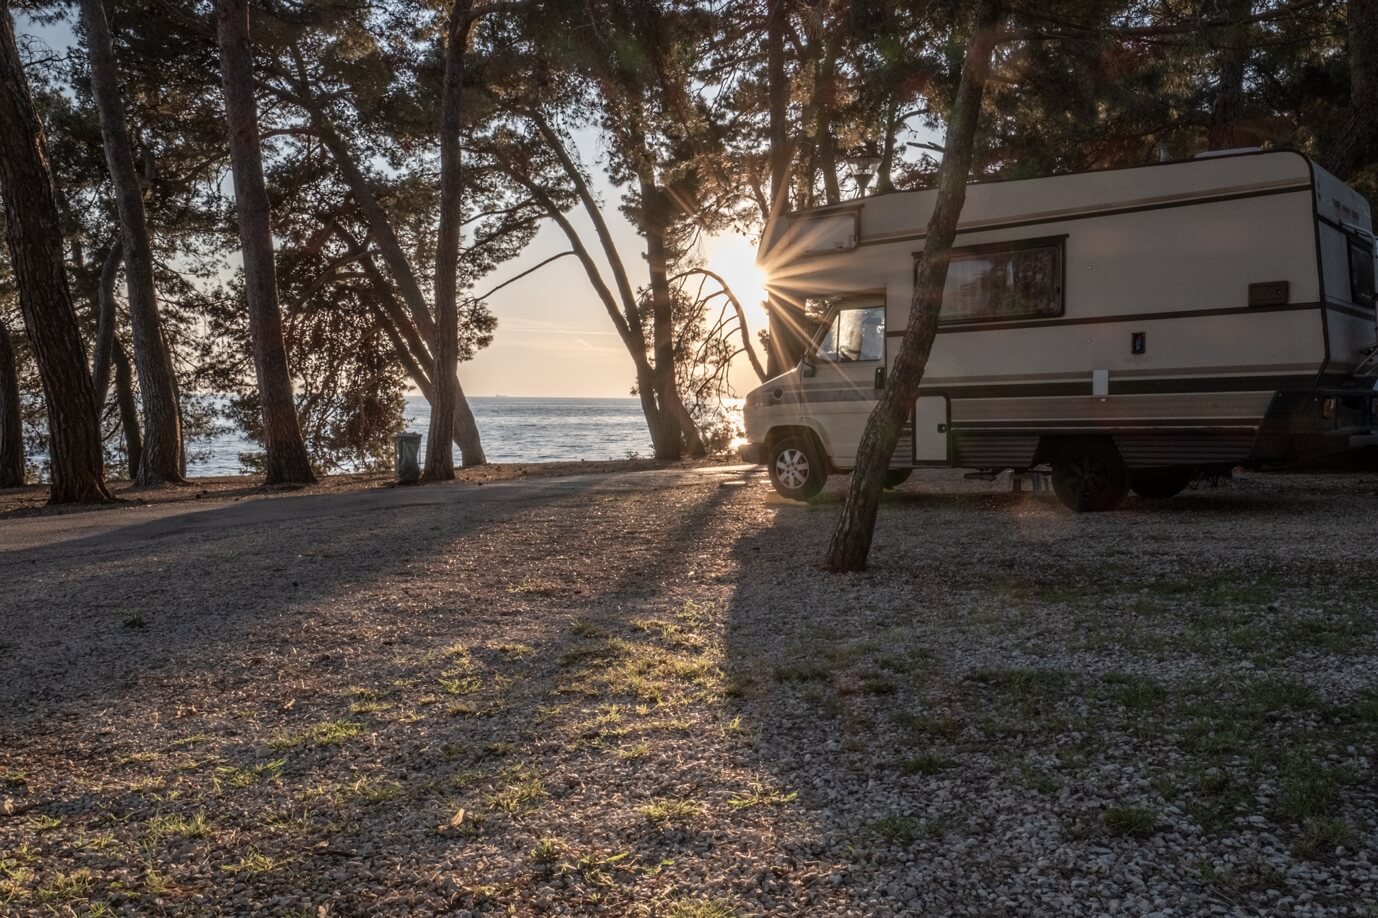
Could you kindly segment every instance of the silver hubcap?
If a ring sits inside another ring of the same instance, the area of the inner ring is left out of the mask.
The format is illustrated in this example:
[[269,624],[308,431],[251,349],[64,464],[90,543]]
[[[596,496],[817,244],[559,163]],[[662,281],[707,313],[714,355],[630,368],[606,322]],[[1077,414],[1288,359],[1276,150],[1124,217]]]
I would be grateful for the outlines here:
[[808,458],[801,450],[794,448],[788,448],[779,453],[776,460],[775,467],[778,479],[786,488],[796,490],[803,487],[808,482],[810,471],[810,466]]

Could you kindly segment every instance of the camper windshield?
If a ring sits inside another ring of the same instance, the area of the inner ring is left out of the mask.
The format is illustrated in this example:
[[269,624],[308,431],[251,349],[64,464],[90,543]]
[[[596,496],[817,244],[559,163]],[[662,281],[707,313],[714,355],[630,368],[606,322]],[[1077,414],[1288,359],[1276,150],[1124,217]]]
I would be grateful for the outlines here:
[[832,319],[818,349],[818,356],[822,359],[834,362],[878,361],[884,359],[885,319],[885,308],[881,306],[851,307],[839,309]]

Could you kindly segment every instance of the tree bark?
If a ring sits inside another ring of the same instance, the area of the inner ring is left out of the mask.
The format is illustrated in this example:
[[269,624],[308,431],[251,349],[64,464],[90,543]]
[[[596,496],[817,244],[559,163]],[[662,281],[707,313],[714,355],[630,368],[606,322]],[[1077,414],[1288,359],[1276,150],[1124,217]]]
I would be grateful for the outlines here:
[[1246,21],[1252,14],[1253,0],[1226,0],[1225,16],[1231,23],[1219,31],[1217,87],[1212,107],[1208,130],[1208,147],[1212,150],[1230,149],[1241,145],[1239,122],[1242,113],[1244,98],[1245,70],[1249,55],[1249,37],[1252,26]]
[[788,135],[788,114],[789,88],[785,65],[785,53],[784,42],[789,8],[787,0],[769,0],[767,24],[767,65],[769,124],[769,146],[771,177],[770,213],[763,215],[768,221],[773,215],[788,211],[789,168],[791,157]]
[[1347,4],[1347,45],[1350,79],[1350,113],[1326,155],[1324,165],[1330,171],[1346,182],[1359,168],[1374,159],[1374,147],[1378,140],[1378,0],[1350,0]]
[[8,329],[0,321],[0,489],[20,487],[25,484],[24,447],[17,367]]
[[118,272],[123,260],[123,250],[120,242],[117,238],[112,244],[103,264],[97,287],[97,327],[92,364],[92,377],[96,403],[98,411],[102,411],[108,394],[112,351],[114,345],[117,320],[117,313],[114,293]]
[[4,199],[7,240],[22,313],[41,376],[49,422],[51,482],[50,504],[111,501],[103,479],[102,440],[93,389],[64,265],[63,238],[48,159],[46,139],[33,104],[15,40],[9,2],[0,0],[0,186]]
[[838,572],[863,570],[871,547],[877,511],[885,476],[900,430],[912,410],[936,333],[951,250],[966,193],[984,88],[1004,12],[1004,0],[981,0],[975,15],[960,81],[949,119],[944,158],[940,168],[938,194],[917,268],[915,288],[907,327],[884,390],[865,427],[854,468],[824,563],[827,569]]
[[101,0],[81,0],[81,16],[86,35],[92,92],[98,113],[106,160],[113,187],[119,219],[134,356],[143,411],[144,447],[136,483],[145,486],[184,482],[184,447],[173,363],[159,317],[152,251],[139,174],[134,161],[118,79],[109,27]]
[[299,423],[283,337],[281,314],[277,297],[269,202],[265,183],[248,32],[249,16],[245,0],[217,0],[215,7],[237,216],[244,268],[246,294],[264,428],[266,484],[315,482]]
[[116,399],[125,446],[129,480],[135,479],[141,466],[143,447],[137,401],[133,386],[133,373],[129,359],[122,344],[116,339],[112,343],[111,358],[113,362]]
[[[433,292],[436,328],[431,348],[433,358],[431,412],[423,476],[424,481],[454,480],[454,468],[451,438],[455,411],[458,356],[457,270],[461,230],[463,176],[460,134],[463,110],[463,71],[467,48],[472,0],[453,0],[448,26],[440,112],[440,211],[437,235]],[[479,448],[476,443],[461,449],[462,455]]]

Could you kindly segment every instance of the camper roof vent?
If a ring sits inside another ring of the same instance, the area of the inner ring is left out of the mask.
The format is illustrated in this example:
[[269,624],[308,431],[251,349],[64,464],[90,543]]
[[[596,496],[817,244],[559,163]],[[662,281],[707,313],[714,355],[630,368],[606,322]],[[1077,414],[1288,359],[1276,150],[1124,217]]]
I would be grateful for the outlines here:
[[1249,153],[1259,153],[1264,151],[1261,147],[1253,146],[1251,147],[1245,147],[1207,151],[1196,154],[1193,159],[1206,159],[1230,156]]

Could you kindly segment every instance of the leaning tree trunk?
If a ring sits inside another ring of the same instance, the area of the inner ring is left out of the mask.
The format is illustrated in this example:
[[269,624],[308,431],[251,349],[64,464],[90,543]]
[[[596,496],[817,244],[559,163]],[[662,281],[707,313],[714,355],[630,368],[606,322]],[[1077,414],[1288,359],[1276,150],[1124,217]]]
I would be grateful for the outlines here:
[[250,326],[261,405],[266,453],[266,484],[315,482],[297,415],[283,335],[281,314],[277,297],[269,202],[265,184],[248,33],[249,17],[245,0],[216,0],[216,14],[232,168]]
[[112,344],[111,355],[114,371],[116,400],[125,447],[128,476],[132,481],[136,478],[140,467],[143,449],[137,402],[133,385],[133,374],[128,356],[117,338]]
[[462,156],[460,136],[463,98],[463,75],[472,0],[454,0],[449,19],[440,114],[440,210],[436,249],[434,288],[435,334],[431,348],[433,358],[431,412],[423,477],[427,481],[451,480],[455,477],[451,438],[456,402],[458,350],[457,271],[462,218]]
[[908,322],[898,354],[878,404],[868,420],[824,564],[831,571],[859,571],[865,568],[874,532],[877,510],[888,465],[901,429],[913,407],[936,333],[952,245],[965,197],[984,88],[1004,11],[1004,0],[980,0],[950,118],[935,207],[928,224],[924,247],[917,266],[915,289]]
[[1378,0],[1350,0],[1347,4],[1347,49],[1349,58],[1350,88],[1349,116],[1325,156],[1325,167],[1342,179],[1348,180],[1357,169],[1376,158],[1374,147],[1378,140]]
[[86,35],[93,97],[98,112],[105,155],[113,187],[120,228],[134,356],[143,411],[144,449],[136,483],[144,486],[184,482],[184,446],[173,363],[159,317],[152,252],[139,175],[133,158],[123,102],[120,96],[111,35],[101,0],[81,0],[81,16]]
[[0,489],[20,487],[25,483],[24,468],[24,448],[21,411],[16,363],[8,329],[0,322]]
[[112,499],[104,484],[102,442],[94,395],[64,265],[62,235],[43,130],[35,112],[15,40],[8,0],[0,0],[0,188],[4,198],[7,240],[21,308],[42,381],[49,422],[51,480],[50,503],[103,502]]

